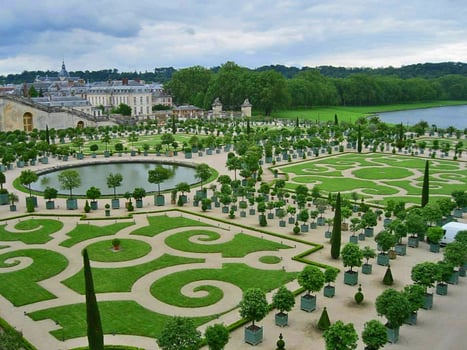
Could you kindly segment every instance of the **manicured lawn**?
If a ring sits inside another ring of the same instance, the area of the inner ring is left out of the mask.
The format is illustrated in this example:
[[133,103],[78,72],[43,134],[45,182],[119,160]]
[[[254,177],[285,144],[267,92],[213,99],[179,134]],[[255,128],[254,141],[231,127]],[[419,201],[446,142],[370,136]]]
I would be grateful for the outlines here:
[[121,239],[120,250],[116,251],[113,249],[112,240],[101,241],[90,245],[87,247],[90,260],[104,262],[111,262],[126,261],[136,259],[146,255],[152,250],[151,246],[147,243],[142,241],[131,239]]
[[[419,204],[423,179],[423,173],[426,160],[409,156],[393,155],[374,153],[366,154],[342,154],[292,165],[280,167],[280,171],[287,173],[290,180],[285,187],[293,192],[298,184],[307,184],[310,188],[316,185],[324,192],[342,192],[344,196],[357,191],[367,199],[367,203],[380,204],[385,203],[389,197],[393,199],[394,197],[403,198],[408,202],[414,204]],[[467,182],[467,175],[458,162],[438,159],[430,160],[430,194],[448,196],[460,186],[466,187]],[[382,199],[375,199],[376,195],[383,196]]]
[[315,121],[334,121],[334,116],[337,114],[339,121],[354,122],[360,117],[372,115],[379,112],[416,109],[434,107],[456,105],[464,105],[466,101],[433,101],[433,102],[406,104],[398,104],[377,106],[359,107],[334,106],[328,107],[318,107],[307,109],[303,109],[279,111],[273,113],[274,118],[282,118],[293,119],[297,118]]
[[[175,256],[165,254],[158,258],[146,263],[134,266],[115,268],[92,268],[94,284],[96,293],[117,292],[130,292],[132,287],[136,280],[151,272],[175,265],[197,263],[204,262],[204,258],[190,258]],[[73,276],[62,282],[63,284],[81,294],[84,294],[84,274],[82,270]]]
[[29,249],[27,250],[18,250],[0,255],[0,268],[19,265],[21,263],[18,261],[7,264],[5,260],[23,257],[27,257],[33,260],[32,264],[24,268],[19,270],[1,274],[0,294],[16,306],[20,306],[55,298],[55,296],[39,285],[37,282],[41,281],[56,275],[65,269],[68,264],[68,260],[62,255],[53,251],[44,249]]
[[171,217],[164,215],[159,215],[157,216],[151,216],[147,217],[149,225],[135,230],[130,234],[135,235],[140,235],[152,237],[160,233],[168,230],[182,227],[199,226],[210,226],[202,222],[193,220],[185,217]]
[[166,238],[165,243],[172,248],[183,251],[199,253],[222,253],[222,257],[243,257],[250,253],[258,251],[275,251],[282,249],[291,248],[288,246],[248,235],[240,233],[236,234],[232,240],[221,244],[198,244],[189,240],[191,237],[200,235],[204,240],[214,241],[221,236],[216,232],[205,230],[192,230],[176,233]]
[[6,230],[6,224],[0,226],[0,241],[20,241],[27,244],[43,244],[53,239],[50,235],[62,229],[63,227],[63,223],[57,220],[47,219],[28,219],[17,223],[14,228],[25,232],[11,232]]
[[70,238],[60,243],[61,246],[66,247],[71,247],[76,244],[92,238],[113,235],[124,228],[125,228],[134,224],[133,222],[119,222],[103,226],[100,226],[88,224],[81,224],[77,225],[73,230],[67,233]]
[[[287,283],[296,278],[298,273],[286,272],[281,269],[275,270],[261,270],[250,267],[244,264],[224,264],[222,269],[204,269],[188,270],[171,274],[160,279],[153,283],[151,287],[151,294],[161,301],[171,305],[187,307],[201,307],[213,304],[220,300],[223,295],[217,288],[211,287],[203,290],[211,291],[216,288],[216,292],[210,293],[204,297],[191,298],[183,295],[180,291],[183,286],[191,282],[207,280],[216,280],[223,281],[234,284],[244,291],[249,288],[257,287],[262,289],[267,292]],[[209,285],[209,281],[206,281],[206,285]]]
[[[163,327],[171,317],[171,315],[164,315],[150,311],[133,301],[103,301],[99,303],[99,310],[101,318],[103,330],[104,334],[118,334],[144,336],[154,338],[158,337]],[[85,303],[62,306],[33,312],[28,315],[33,319],[38,320],[51,319],[60,325],[60,328],[50,333],[58,339],[70,339],[78,337],[85,337],[87,333]],[[204,317],[196,317],[192,318],[195,326],[199,326],[215,318],[216,315]]]

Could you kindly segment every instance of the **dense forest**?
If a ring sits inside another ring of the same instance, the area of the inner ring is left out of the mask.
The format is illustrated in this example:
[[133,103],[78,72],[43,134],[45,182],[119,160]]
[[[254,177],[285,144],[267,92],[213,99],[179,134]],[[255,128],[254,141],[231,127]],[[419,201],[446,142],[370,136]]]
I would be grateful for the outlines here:
[[[166,90],[172,94],[175,104],[192,104],[209,110],[215,98],[219,97],[225,108],[238,110],[246,97],[253,104],[254,108],[268,115],[274,110],[286,108],[309,108],[315,106],[339,105],[362,106],[442,100],[467,100],[467,64],[450,62],[417,64],[396,68],[392,67],[380,68],[350,68],[323,66],[315,68],[305,67],[301,68],[278,65],[265,66],[254,69],[242,67],[233,62],[227,62],[220,67],[208,68],[197,66],[177,70],[172,67],[164,68],[157,68],[152,72],[120,72],[116,69],[96,71],[80,71],[70,72],[70,76],[77,76],[91,82],[125,78],[163,83]],[[57,76],[57,72],[32,71],[0,78],[0,83],[19,83],[33,81],[37,75]]]

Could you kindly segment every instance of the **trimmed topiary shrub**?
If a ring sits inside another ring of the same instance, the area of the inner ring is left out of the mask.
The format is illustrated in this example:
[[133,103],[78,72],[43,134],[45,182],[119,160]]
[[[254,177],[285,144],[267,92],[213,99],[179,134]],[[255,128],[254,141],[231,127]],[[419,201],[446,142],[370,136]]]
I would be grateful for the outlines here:
[[388,265],[386,271],[386,272],[383,279],[383,284],[386,285],[393,285],[394,282],[391,270],[390,265]]
[[326,307],[324,307],[324,308],[319,319],[317,326],[319,329],[324,331],[328,329],[329,328],[331,323],[330,322]]

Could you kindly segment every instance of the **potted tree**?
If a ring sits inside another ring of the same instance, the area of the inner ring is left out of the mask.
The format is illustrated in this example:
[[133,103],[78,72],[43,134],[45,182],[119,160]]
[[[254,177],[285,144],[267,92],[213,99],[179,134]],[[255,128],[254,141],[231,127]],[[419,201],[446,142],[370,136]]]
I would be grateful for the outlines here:
[[110,211],[111,213],[110,208],[110,204],[106,203],[105,206],[105,216],[110,216]]
[[364,228],[364,233],[366,237],[373,237],[374,233],[374,228],[377,224],[377,214],[370,209],[364,213],[361,218],[361,223]]
[[362,264],[363,255],[358,245],[353,243],[347,243],[343,248],[341,252],[342,260],[345,267],[349,267],[351,268],[344,273],[344,283],[348,285],[356,285],[358,282],[358,271],[353,271],[353,267],[360,267]]
[[453,191],[452,194],[451,194],[456,204],[456,207],[453,212],[453,216],[457,218],[462,218],[464,210],[463,209],[467,207],[467,191],[458,190],[457,191]]
[[17,211],[16,210],[16,204],[15,204],[18,200],[19,199],[16,193],[10,192],[8,195],[10,204],[9,208],[11,212]]
[[44,190],[44,197],[47,201],[46,202],[46,209],[53,209],[55,208],[53,199],[56,199],[58,194],[58,193],[57,189],[47,186]]
[[300,226],[301,228],[301,232],[308,232],[309,230],[309,228],[307,222],[309,218],[309,214],[308,209],[304,208],[298,213],[297,218],[298,220],[303,222],[304,223]]
[[329,267],[324,271],[324,281],[328,284],[324,287],[323,291],[325,297],[333,297],[335,294],[335,286],[331,285],[331,283],[335,282],[336,279],[339,272],[339,270],[335,268]]
[[407,230],[410,235],[408,238],[408,246],[414,248],[419,247],[420,235],[424,235],[426,228],[426,221],[423,217],[421,208],[414,208],[408,212],[406,216],[405,221],[407,228]]
[[225,325],[221,324],[216,324],[206,327],[205,334],[206,342],[210,350],[223,350],[225,346],[229,340],[229,331]]
[[421,285],[417,284],[412,284],[404,287],[403,292],[406,296],[408,301],[409,301],[410,313],[409,317],[405,321],[405,323],[411,325],[415,325],[417,321],[418,310],[423,307],[425,298],[425,290]]
[[334,221],[333,218],[327,218],[326,217],[325,222],[328,226],[327,225],[327,230],[325,232],[325,238],[330,239],[332,234],[331,227],[332,229],[333,221]]
[[365,274],[371,274],[372,272],[372,264],[369,263],[369,259],[373,259],[376,257],[376,253],[374,249],[369,246],[365,246],[362,250],[363,259],[364,257],[366,260],[364,264],[362,266],[362,273]]
[[361,221],[360,218],[356,217],[355,217],[351,219],[350,229],[352,233],[350,237],[349,238],[349,242],[352,243],[357,244],[358,242],[358,238],[356,234],[356,231],[359,230]]
[[121,243],[120,239],[116,238],[115,237],[112,241],[112,246],[114,251],[120,251],[120,247]]
[[121,186],[122,180],[123,182],[123,177],[121,173],[110,173],[107,177],[107,184],[108,188],[112,188],[113,190],[113,198],[111,201],[112,209],[119,209],[120,207],[120,202],[118,198],[117,197],[116,188]]
[[450,279],[454,270],[454,268],[452,264],[448,262],[444,261],[440,261],[438,262],[439,268],[439,279],[437,280],[436,287],[436,294],[439,295],[447,295],[448,289],[448,282]]
[[33,171],[28,169],[28,170],[22,170],[19,177],[20,183],[28,188],[29,196],[26,200],[26,203],[27,207],[32,207],[32,212],[37,206],[37,197],[33,196],[32,193],[31,184],[37,181],[38,179],[38,175],[34,172]]
[[8,190],[3,188],[3,186],[6,182],[6,178],[4,173],[0,171],[0,205],[4,205],[9,203],[8,192]]
[[74,210],[78,208],[77,198],[73,198],[72,190],[80,186],[81,184],[81,179],[79,173],[75,170],[70,169],[62,171],[58,176],[58,179],[61,185],[62,189],[69,190],[70,195],[66,202],[66,206],[68,210]]
[[341,350],[352,350],[357,348],[357,344],[358,336],[352,323],[344,324],[342,321],[338,320],[327,329],[323,334],[324,340],[325,338],[326,349]]
[[388,255],[389,250],[393,247],[396,242],[396,240],[393,234],[386,230],[383,230],[376,235],[375,240],[377,242],[379,251],[381,252],[377,255],[377,264],[383,266],[387,266],[389,263],[389,253]]
[[467,245],[461,241],[454,240],[456,241],[447,244],[444,250],[444,260],[453,265],[451,266],[457,267],[457,270],[454,270],[449,280],[449,284],[457,284],[460,272],[464,265],[467,261]]
[[86,191],[86,198],[91,199],[90,206],[92,210],[97,210],[98,208],[98,204],[97,199],[101,197],[101,192],[99,188],[92,186]]
[[434,287],[435,282],[439,280],[440,271],[439,269],[439,265],[433,262],[424,262],[416,265],[412,267],[411,274],[411,278],[415,283],[420,285],[424,288],[424,292],[425,292],[423,309],[428,310],[432,308],[433,302],[433,294],[428,292],[428,288]]
[[245,342],[252,345],[256,345],[262,342],[263,336],[263,328],[255,325],[255,321],[259,322],[266,316],[269,311],[265,293],[260,288],[249,288],[244,293],[239,305],[241,318],[242,317],[253,323],[245,328],[244,334]]
[[312,265],[308,265],[299,273],[297,280],[300,286],[306,290],[306,294],[301,297],[301,302],[300,309],[309,312],[315,311],[316,307],[316,296],[310,294],[310,292],[317,292],[323,288],[325,282],[324,277],[324,273],[317,267]]
[[166,168],[161,165],[157,165],[154,169],[148,171],[148,182],[157,184],[158,188],[157,195],[154,196],[154,204],[157,206],[163,206],[165,203],[165,199],[160,190],[160,184],[164,181],[172,177],[174,174],[170,169]]
[[389,287],[381,293],[376,299],[375,303],[377,314],[384,316],[387,320],[386,327],[387,329],[388,341],[395,344],[399,338],[399,328],[410,315],[410,307],[409,302],[405,294]]
[[427,237],[429,241],[430,251],[434,253],[438,253],[440,249],[440,245],[439,243],[442,238],[444,234],[444,232],[442,228],[438,226],[433,226],[428,228],[427,233]]
[[282,327],[288,325],[288,316],[287,312],[289,312],[295,304],[295,298],[292,292],[285,287],[286,286],[281,286],[273,296],[272,300],[272,304],[274,308],[276,308],[279,312],[275,314],[275,324]]
[[135,187],[137,188],[134,188],[132,195],[135,200],[136,204],[136,208],[142,208],[143,206],[143,199],[146,195],[146,191],[144,188],[140,187]]
[[397,255],[403,256],[406,255],[406,244],[403,243],[402,239],[407,236],[407,227],[405,223],[401,220],[397,218],[397,219],[393,220],[389,226],[389,228],[393,233],[395,237],[396,241],[396,244],[394,248]]
[[364,328],[361,335],[363,343],[366,345],[365,350],[378,350],[383,347],[388,341],[386,328],[380,321],[376,320],[370,320],[365,323]]

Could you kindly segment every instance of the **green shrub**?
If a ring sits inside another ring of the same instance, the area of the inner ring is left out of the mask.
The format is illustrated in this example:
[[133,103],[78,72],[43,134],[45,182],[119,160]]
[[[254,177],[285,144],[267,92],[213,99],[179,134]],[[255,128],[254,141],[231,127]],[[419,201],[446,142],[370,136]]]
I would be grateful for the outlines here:
[[364,296],[362,292],[361,284],[359,284],[358,290],[356,294],[354,295],[354,299],[357,304],[361,304],[363,302],[364,298]]
[[393,285],[393,283],[394,283],[392,274],[390,266],[388,264],[386,271],[386,272],[383,279],[383,284],[386,285]]
[[324,308],[319,319],[317,326],[320,330],[324,330],[323,331],[328,329],[330,325],[330,322],[326,307],[324,307]]

